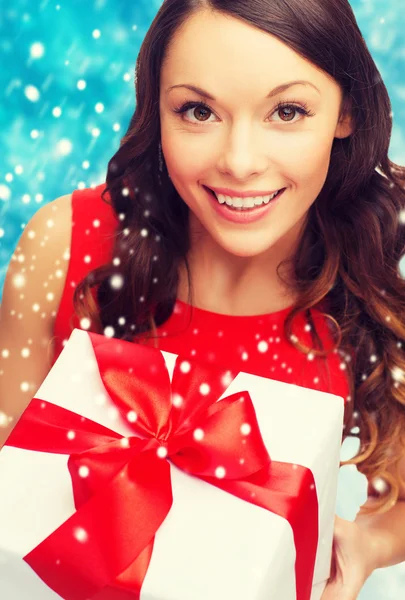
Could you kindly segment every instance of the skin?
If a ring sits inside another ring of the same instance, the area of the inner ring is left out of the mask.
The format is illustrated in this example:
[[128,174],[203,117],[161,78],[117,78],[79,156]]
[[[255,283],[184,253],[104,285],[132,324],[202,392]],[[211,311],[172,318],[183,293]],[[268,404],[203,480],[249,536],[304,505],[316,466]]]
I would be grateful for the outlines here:
[[[280,261],[290,256],[299,240],[309,209],[321,190],[327,177],[333,140],[352,134],[350,118],[340,119],[343,95],[337,82],[274,37],[246,23],[219,13],[203,11],[192,16],[174,36],[161,70],[160,85],[160,111],[162,150],[170,177],[179,194],[190,209],[191,251],[189,255],[196,305],[206,309],[229,314],[260,314],[288,307],[295,297],[277,277],[276,268]],[[272,191],[286,187],[282,201],[259,221],[248,225],[230,223],[218,216],[208,200],[202,185],[243,190]],[[319,88],[320,94],[310,86],[297,85],[271,98],[265,98],[276,86],[295,80],[308,80]],[[275,110],[279,101],[306,104],[313,117],[307,117],[292,108]],[[215,102],[183,87],[167,92],[169,86],[192,83],[215,97]],[[181,115],[173,111],[187,101],[198,102],[204,99],[211,110],[205,111],[200,107],[191,108]],[[179,298],[186,300],[185,273],[180,272]]]

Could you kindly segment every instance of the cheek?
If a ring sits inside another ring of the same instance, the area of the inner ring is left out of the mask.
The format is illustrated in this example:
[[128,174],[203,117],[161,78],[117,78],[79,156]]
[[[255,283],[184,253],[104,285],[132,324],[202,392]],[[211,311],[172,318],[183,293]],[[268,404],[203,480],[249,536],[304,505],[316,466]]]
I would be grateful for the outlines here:
[[321,182],[321,186],[326,178],[330,162],[331,148],[330,142],[323,141],[319,141],[310,145],[296,144],[292,144],[290,150],[283,155],[286,157],[282,162],[286,175],[294,182],[298,185],[308,186],[312,188],[317,188]]
[[194,134],[194,139],[190,136],[184,135],[176,136],[176,132],[169,132],[164,139],[162,135],[162,147],[166,164],[171,176],[192,181],[205,169],[209,168],[209,164],[208,160],[212,160],[212,145],[208,144],[207,150],[205,150],[205,145],[202,141],[201,136]]
[[198,158],[196,161],[196,154],[192,155],[189,151],[169,151],[168,153],[166,150],[164,154],[167,167],[172,180],[177,179],[184,181],[192,181],[198,178],[198,173],[201,172],[202,166],[201,162]]

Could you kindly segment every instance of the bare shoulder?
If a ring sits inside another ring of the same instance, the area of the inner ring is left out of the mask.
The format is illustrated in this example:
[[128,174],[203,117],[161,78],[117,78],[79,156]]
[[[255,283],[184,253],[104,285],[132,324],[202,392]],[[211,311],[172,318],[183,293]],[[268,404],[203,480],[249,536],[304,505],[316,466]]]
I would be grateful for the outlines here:
[[[2,323],[10,321],[12,316],[24,307],[24,325],[33,318],[33,314],[47,315],[40,319],[52,327],[52,310],[58,308],[58,301],[63,290],[64,280],[67,270],[71,240],[72,220],[71,194],[67,194],[56,199],[41,207],[31,218],[22,233],[10,261],[6,275],[2,301]],[[13,311],[11,316],[7,309]]]
[[53,353],[51,346],[55,321],[62,296],[69,264],[72,229],[72,194],[67,194],[49,202],[36,211],[25,227],[13,253],[6,274],[0,308],[0,396],[0,411],[11,417],[14,421],[19,416],[35,393],[50,369]]

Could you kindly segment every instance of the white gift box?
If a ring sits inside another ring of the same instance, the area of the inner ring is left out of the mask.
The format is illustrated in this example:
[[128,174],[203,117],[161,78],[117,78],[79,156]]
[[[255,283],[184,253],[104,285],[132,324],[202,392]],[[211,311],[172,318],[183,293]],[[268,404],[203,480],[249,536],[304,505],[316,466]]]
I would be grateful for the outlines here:
[[[268,600],[296,600],[294,534],[289,522],[276,514],[241,499],[184,472],[170,462],[173,504],[165,520],[156,533],[152,556],[141,591],[140,600]],[[329,578],[342,433],[344,402],[339,396],[240,372],[220,398],[247,390],[252,400],[263,440],[272,460],[303,466],[311,470],[315,480],[319,514],[319,534],[311,600],[319,600]],[[9,600],[55,600],[62,597],[46,585],[23,558],[75,512],[71,479],[67,466],[68,456],[4,446],[0,453],[0,597]],[[91,341],[87,332],[74,328],[67,343],[35,396],[88,418],[124,436],[133,436],[133,430],[114,405],[103,386]],[[171,378],[177,355],[161,351]],[[145,351],[159,352],[147,347]]]

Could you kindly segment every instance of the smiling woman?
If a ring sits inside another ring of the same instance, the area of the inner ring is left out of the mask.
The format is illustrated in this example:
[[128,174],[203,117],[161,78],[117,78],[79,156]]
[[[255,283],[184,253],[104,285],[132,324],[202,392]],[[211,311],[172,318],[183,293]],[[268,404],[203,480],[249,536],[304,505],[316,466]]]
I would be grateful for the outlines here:
[[[347,376],[350,387],[346,405],[346,433],[356,425],[362,451],[352,460],[369,479],[371,493],[380,498],[369,506],[386,511],[405,494],[404,482],[394,470],[404,451],[401,442],[405,428],[405,385],[390,374],[404,369],[404,355],[400,340],[405,338],[405,283],[399,275],[399,260],[404,252],[405,236],[398,213],[405,208],[405,171],[387,158],[393,119],[388,92],[364,41],[347,0],[308,0],[303,11],[300,0],[201,1],[165,0],[146,35],[136,63],[136,110],[118,151],[110,161],[105,192],[110,194],[115,212],[124,216],[117,230],[113,256],[120,257],[119,266],[95,268],[77,287],[74,298],[76,315],[90,318],[96,332],[113,323],[116,337],[135,339],[165,339],[177,300],[205,317],[212,314],[242,319],[256,315],[285,314],[283,325],[286,342],[301,353],[318,358],[330,370],[335,351],[346,359],[344,373],[337,368],[332,382]],[[318,306],[327,314],[335,342],[326,347],[314,326],[313,309]],[[293,325],[304,314],[311,320],[312,346],[293,333]],[[118,272],[133,284],[115,294],[108,285],[109,276]],[[90,289],[97,286],[99,311],[91,308]],[[154,235],[138,237],[143,227]],[[271,193],[282,190],[279,196],[270,200]]]

